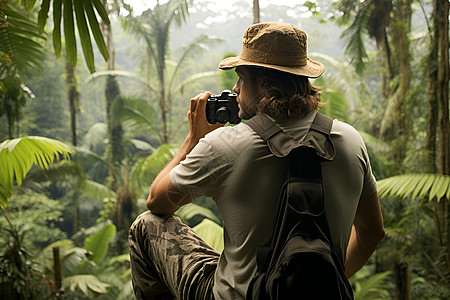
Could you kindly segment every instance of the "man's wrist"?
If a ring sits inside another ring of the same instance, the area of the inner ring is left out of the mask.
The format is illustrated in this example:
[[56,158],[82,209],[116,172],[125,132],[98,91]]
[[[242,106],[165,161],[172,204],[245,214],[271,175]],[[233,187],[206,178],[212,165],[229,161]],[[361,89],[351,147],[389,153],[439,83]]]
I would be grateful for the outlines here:
[[200,139],[196,137],[194,137],[191,133],[190,135],[189,133],[184,142],[180,148],[181,151],[179,152],[184,152],[185,156],[186,155],[191,152],[191,151],[198,143]]

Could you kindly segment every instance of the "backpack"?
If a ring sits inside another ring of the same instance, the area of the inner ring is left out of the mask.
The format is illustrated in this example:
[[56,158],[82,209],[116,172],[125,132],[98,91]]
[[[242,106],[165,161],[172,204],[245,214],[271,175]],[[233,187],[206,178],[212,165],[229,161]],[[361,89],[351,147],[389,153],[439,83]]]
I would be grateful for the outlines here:
[[322,183],[321,162],[333,160],[336,151],[330,138],[330,132],[333,120],[318,112],[304,141],[298,141],[284,132],[266,114],[259,114],[245,123],[261,136],[275,156],[290,160],[287,176],[279,196],[275,225],[270,245],[259,247],[257,255],[257,274],[251,281],[247,291],[246,299],[353,299],[353,294],[351,286],[345,275],[341,253],[335,250],[325,212],[325,203]]

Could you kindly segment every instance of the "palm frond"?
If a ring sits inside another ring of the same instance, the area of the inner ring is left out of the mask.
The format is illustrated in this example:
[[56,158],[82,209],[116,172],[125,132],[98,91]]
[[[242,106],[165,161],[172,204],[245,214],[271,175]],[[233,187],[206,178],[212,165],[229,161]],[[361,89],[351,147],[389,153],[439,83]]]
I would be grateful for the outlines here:
[[156,91],[153,86],[149,86],[145,80],[143,80],[141,76],[136,73],[120,70],[108,70],[104,71],[98,71],[93,73],[89,75],[85,81],[86,84],[96,78],[106,76],[122,76],[134,79],[143,84],[152,90],[152,92],[156,93]]
[[383,179],[378,182],[378,186],[380,197],[389,196],[394,196],[402,198],[406,198],[410,196],[413,199],[417,197],[431,201],[435,199],[438,201],[445,198],[450,200],[450,176],[446,175],[432,174],[406,174]]
[[[94,55],[91,39],[91,31],[99,50],[105,60],[107,60],[109,56],[97,18],[97,14],[106,25],[110,23],[108,15],[104,7],[99,0],[54,0],[53,5],[53,20],[54,24],[53,35],[53,44],[55,53],[58,58],[61,50],[61,19],[63,23],[64,38],[66,42],[66,53],[68,60],[74,67],[77,62],[77,46],[75,32],[75,26],[74,15],[75,15],[78,32],[86,64],[91,73],[95,72]],[[41,30],[45,27],[45,23],[47,19],[48,6],[41,6],[40,15],[38,19],[38,25]]]
[[364,70],[365,64],[364,64],[368,57],[367,53],[364,46],[364,42],[363,35],[365,31],[365,27],[366,25],[372,9],[372,1],[366,1],[361,4],[359,9],[352,24],[343,32],[342,36],[346,41],[347,45],[345,51],[350,59],[350,63],[354,66],[357,73],[361,75]]
[[12,188],[15,180],[17,185],[21,185],[24,178],[33,164],[37,165],[40,169],[48,169],[49,165],[61,159],[70,159],[70,154],[75,152],[62,142],[48,138],[32,136],[10,140],[6,140],[0,144],[0,206],[3,210],[6,207],[12,192]]
[[147,190],[151,185],[155,177],[161,170],[173,157],[178,149],[177,147],[168,144],[164,144],[159,147],[156,152],[145,158],[138,160],[133,166],[130,172],[130,177],[132,182],[136,182],[139,190],[143,191],[146,195]]
[[197,80],[202,78],[206,78],[214,76],[219,76],[219,72],[217,71],[206,71],[208,72],[203,72],[194,74],[188,77],[180,83],[174,88],[174,92],[171,94],[175,95],[179,94],[184,87],[190,83]]
[[113,106],[113,111],[114,117],[127,124],[135,133],[139,133],[143,131],[147,132],[151,132],[161,139],[161,134],[157,126],[155,126],[157,122],[154,117],[155,114],[152,106],[146,101],[141,99],[131,98],[123,98],[120,107],[118,106],[116,100]]
[[41,45],[34,40],[37,39],[45,39],[43,35],[39,34],[37,24],[31,20],[17,13],[8,6],[2,2],[0,5],[0,52],[4,58],[0,60],[0,77],[7,71],[17,72],[22,75],[26,73],[30,73],[40,68],[43,55],[43,49]]
[[181,56],[178,60],[175,67],[168,85],[170,92],[173,85],[175,79],[175,75],[178,74],[179,69],[181,68],[186,60],[193,55],[194,51],[196,53],[207,50],[208,47],[206,45],[210,44],[213,42],[221,41],[220,39],[206,35],[201,35],[193,40],[189,45],[181,49]]

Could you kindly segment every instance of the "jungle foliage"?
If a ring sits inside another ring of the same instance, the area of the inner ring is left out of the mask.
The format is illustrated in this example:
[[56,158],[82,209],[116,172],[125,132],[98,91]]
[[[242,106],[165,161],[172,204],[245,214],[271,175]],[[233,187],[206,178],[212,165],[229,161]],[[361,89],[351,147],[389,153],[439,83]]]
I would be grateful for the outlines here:
[[[0,209],[0,294],[8,299],[124,299],[132,297],[126,232],[136,216],[146,209],[145,201],[154,177],[173,156],[188,131],[186,115],[190,97],[205,89],[215,93],[232,88],[236,79],[234,72],[217,72],[217,63],[223,58],[239,52],[242,32],[256,16],[261,21],[281,20],[297,25],[308,33],[309,56],[324,63],[327,72],[312,83],[322,87],[323,113],[354,126],[364,137],[378,185],[387,236],[365,267],[350,279],[357,299],[450,299],[450,252],[448,200],[450,196],[448,65],[448,1],[377,0],[306,1],[288,7],[272,1],[261,7],[257,1],[239,0],[220,12],[210,10],[215,4],[208,0],[189,1],[183,0],[157,1],[140,11],[121,0],[44,0],[38,1],[0,0]],[[222,220],[213,200],[203,196],[175,213],[218,251],[223,248]]]

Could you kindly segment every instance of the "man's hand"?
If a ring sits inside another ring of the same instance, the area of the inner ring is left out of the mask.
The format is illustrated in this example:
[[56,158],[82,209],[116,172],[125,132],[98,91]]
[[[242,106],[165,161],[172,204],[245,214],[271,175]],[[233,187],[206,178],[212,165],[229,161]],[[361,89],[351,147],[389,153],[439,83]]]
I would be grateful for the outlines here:
[[188,118],[190,132],[187,138],[189,143],[196,145],[200,139],[204,137],[208,133],[220,127],[224,126],[224,124],[217,123],[215,124],[209,124],[206,118],[206,103],[211,93],[207,91],[206,92],[199,94],[190,100],[190,109],[187,114]]

